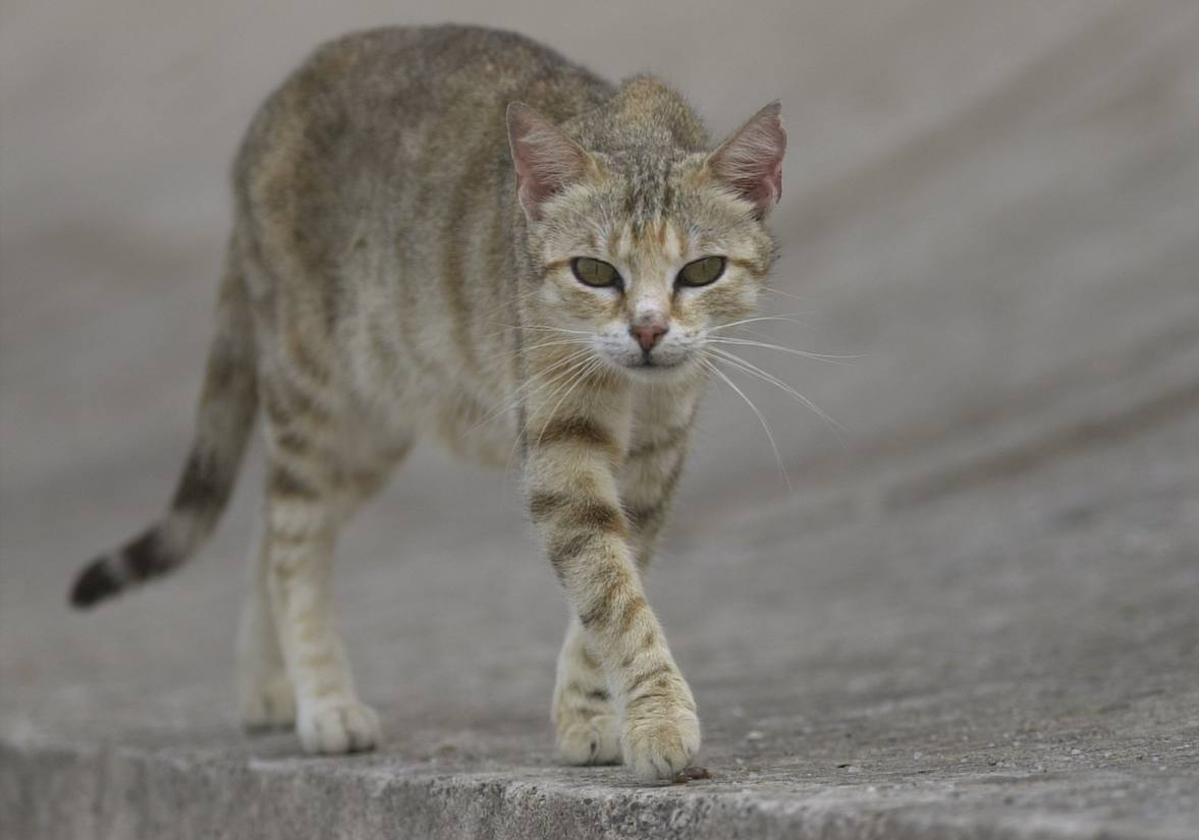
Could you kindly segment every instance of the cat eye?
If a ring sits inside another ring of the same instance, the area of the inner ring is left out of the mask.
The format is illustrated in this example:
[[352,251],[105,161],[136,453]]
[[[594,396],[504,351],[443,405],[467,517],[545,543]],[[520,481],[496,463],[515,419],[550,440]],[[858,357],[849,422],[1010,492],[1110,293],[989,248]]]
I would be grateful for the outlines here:
[[726,261],[724,257],[718,256],[709,256],[690,262],[680,270],[676,282],[680,285],[694,287],[706,286],[714,282],[721,277],[724,272]]
[[584,257],[576,257],[571,262],[571,270],[578,281],[590,287],[610,287],[623,288],[623,281],[621,276],[615,267],[608,263],[596,259]]

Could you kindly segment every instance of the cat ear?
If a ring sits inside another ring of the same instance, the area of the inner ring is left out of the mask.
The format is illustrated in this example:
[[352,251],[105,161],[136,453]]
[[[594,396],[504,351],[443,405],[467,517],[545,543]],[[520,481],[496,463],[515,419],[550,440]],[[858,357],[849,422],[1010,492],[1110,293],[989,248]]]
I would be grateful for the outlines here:
[[515,168],[518,198],[527,216],[534,221],[541,217],[541,204],[566,187],[582,178],[593,164],[587,152],[557,126],[532,108],[520,102],[512,102],[507,109],[507,126],[511,153]]
[[786,135],[781,122],[781,104],[776,101],[765,106],[709,155],[705,165],[713,176],[755,206],[758,218],[764,217],[780,198],[782,190],[782,161],[786,146]]

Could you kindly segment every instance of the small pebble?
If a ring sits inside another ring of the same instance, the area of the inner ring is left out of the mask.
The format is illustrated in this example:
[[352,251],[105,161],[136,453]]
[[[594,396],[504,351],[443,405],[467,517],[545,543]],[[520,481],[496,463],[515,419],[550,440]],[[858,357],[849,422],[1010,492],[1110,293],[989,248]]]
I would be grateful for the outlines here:
[[702,767],[687,767],[677,773],[672,780],[672,784],[686,784],[692,781],[710,779],[712,778],[710,771]]

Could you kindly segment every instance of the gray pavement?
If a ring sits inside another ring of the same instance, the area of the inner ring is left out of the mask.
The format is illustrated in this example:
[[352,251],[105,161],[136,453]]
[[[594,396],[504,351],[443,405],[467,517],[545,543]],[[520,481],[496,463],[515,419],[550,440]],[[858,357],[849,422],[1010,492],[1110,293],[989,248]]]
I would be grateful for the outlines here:
[[407,19],[468,19],[511,26],[543,38],[613,76],[650,66],[682,84],[721,130],[760,99],[783,95],[792,141],[777,227],[784,245],[775,315],[799,310],[802,323],[767,333],[790,346],[860,357],[839,366],[755,355],[834,416],[842,432],[769,390],[750,390],[772,423],[795,492],[789,494],[755,418],[732,394],[714,391],[651,594],[700,705],[712,780],[678,787],[637,788],[619,768],[563,768],[554,761],[547,706],[566,608],[524,521],[511,481],[422,451],[345,536],[338,575],[343,621],[363,692],[385,717],[384,749],[371,757],[304,759],[293,735],[242,736],[232,716],[231,651],[260,469],[256,452],[218,539],[181,574],[92,615],[67,612],[65,589],[79,563],[137,528],[164,502],[186,447],[228,208],[221,174],[254,103],[319,38],[346,28],[398,19],[386,3],[287,7],[221,1],[191,10],[120,3],[7,4],[0,41],[0,837],[1052,837],[1199,837],[1199,6],[1165,2],[782,4],[712,10],[688,24],[701,42],[720,31],[731,47],[719,62],[680,45],[673,3],[564,13],[548,1],[499,12],[464,2],[417,8]]

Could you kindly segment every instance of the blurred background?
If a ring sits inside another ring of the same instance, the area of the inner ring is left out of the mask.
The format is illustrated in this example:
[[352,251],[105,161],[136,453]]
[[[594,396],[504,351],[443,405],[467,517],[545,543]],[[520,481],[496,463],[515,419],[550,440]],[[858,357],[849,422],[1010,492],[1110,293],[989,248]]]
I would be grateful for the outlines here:
[[[765,313],[793,319],[745,336],[851,359],[831,364],[763,350],[745,356],[798,389],[837,425],[769,385],[738,377],[773,429],[791,493],[756,416],[727,388],[712,389],[655,585],[667,623],[685,626],[699,603],[711,622],[677,644],[684,661],[748,651],[765,624],[797,645],[784,670],[816,667],[822,641],[852,631],[819,609],[826,593],[852,609],[855,593],[885,613],[888,597],[871,589],[889,567],[957,569],[961,554],[936,561],[938,541],[985,522],[990,497],[964,497],[965,514],[902,548],[888,542],[889,518],[1097,447],[1129,440],[1199,405],[1199,3],[1149,0],[891,0],[887,2],[478,2],[38,2],[7,0],[0,14],[0,637],[8,690],[43,699],[62,680],[144,686],[143,662],[185,685],[212,674],[211,697],[227,694],[232,626],[258,483],[257,452],[217,541],[181,576],[94,615],[60,622],[69,577],[87,557],[129,535],[165,503],[187,448],[230,206],[226,171],[255,106],[320,41],[348,30],[389,23],[475,22],[523,31],[612,79],[651,70],[681,88],[720,137],[769,100],[781,97],[790,140],[781,205],[771,221],[783,248]],[[485,683],[489,674],[522,675],[546,692],[563,615],[555,585],[528,533],[510,477],[487,477],[426,449],[399,471],[392,487],[346,535],[341,576],[352,645],[386,645],[355,657],[369,697],[400,697],[413,714],[449,714],[443,698],[478,680],[499,704],[534,695],[520,682]],[[753,533],[760,520],[780,534],[836,529],[877,533],[842,581],[836,555],[806,543],[774,544],[774,586],[743,582],[757,572]],[[1133,481],[1143,461],[1191,463],[1182,445],[1137,443],[1121,463],[1067,482],[1037,498],[1085,500]],[[863,646],[921,621],[909,602]],[[737,526],[748,537],[705,562],[712,535]],[[1193,478],[1170,472],[1156,490],[1191,487],[1181,523],[1195,513]],[[208,664],[175,655],[175,626],[184,627]],[[484,663],[474,677],[450,667],[455,656]],[[38,641],[15,641],[32,621],[45,630]],[[477,653],[480,633],[493,640],[491,653]],[[401,676],[424,668],[423,687]]]
[[[808,362],[781,354],[755,354],[752,360],[795,386],[845,428],[843,434],[787,397],[747,382],[748,394],[761,401],[793,480],[802,485],[813,464],[862,462],[998,427],[1015,415],[1043,410],[1197,328],[1199,241],[1199,63],[1195,4],[1096,0],[1005,3],[915,0],[882,3],[792,2],[653,4],[618,2],[567,9],[557,3],[137,3],[12,3],[3,11],[3,123],[2,198],[4,480],[25,490],[55,478],[184,450],[229,213],[227,172],[236,145],[257,103],[320,41],[345,30],[396,22],[471,21],[521,30],[614,79],[649,69],[684,90],[719,137],[771,98],[782,98],[790,139],[783,200],[772,222],[783,247],[768,312],[801,321],[764,330],[778,343],[814,352],[860,356],[843,364]],[[725,392],[712,399],[687,493],[718,494],[720,481],[760,479],[768,496],[785,492],[766,438],[750,411]]]

